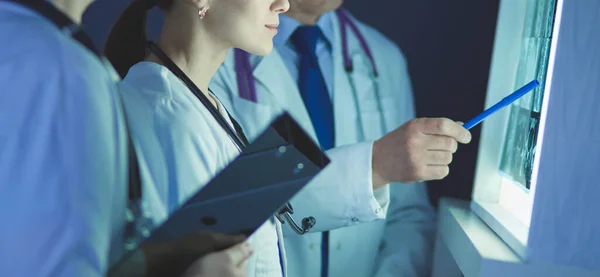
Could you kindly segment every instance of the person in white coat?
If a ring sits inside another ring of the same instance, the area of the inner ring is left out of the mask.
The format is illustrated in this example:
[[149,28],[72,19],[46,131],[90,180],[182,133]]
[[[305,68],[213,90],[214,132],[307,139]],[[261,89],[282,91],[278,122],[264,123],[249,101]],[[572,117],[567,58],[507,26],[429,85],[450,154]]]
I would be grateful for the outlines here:
[[[134,0],[121,16],[111,31],[104,51],[117,71],[124,79],[119,85],[134,143],[138,146],[148,165],[149,179],[142,180],[153,220],[159,224],[194,193],[204,186],[241,152],[226,130],[234,130],[235,126],[224,108],[208,89],[209,81],[231,47],[240,47],[257,54],[266,54],[271,50],[274,31],[273,25],[278,23],[278,14],[286,11],[290,5],[286,0]],[[284,270],[281,265],[278,237],[279,221],[269,220],[247,240],[255,252],[251,257],[247,257],[233,269],[234,276],[282,276]],[[149,48],[145,33],[145,20],[147,11],[157,6],[164,14],[164,25],[158,42]],[[189,75],[191,86],[184,84]],[[180,71],[185,77],[176,75]]]
[[[277,33],[278,14],[288,9],[288,2],[279,0],[225,1],[160,0],[155,2],[147,0],[138,0],[124,12],[111,33],[105,49],[107,55],[121,76],[126,76],[120,86],[128,119],[130,123],[134,140],[149,163],[149,170],[154,187],[146,190],[154,200],[149,204],[156,221],[161,221],[193,193],[204,185],[240,153],[236,145],[225,130],[232,129],[233,121],[229,120],[227,111],[208,88],[209,81],[222,63],[231,47],[238,47],[256,54],[266,55],[272,48],[272,38]],[[314,186],[317,193],[305,194],[303,203],[312,203],[296,209],[296,213],[317,218],[316,231],[323,231],[384,219],[389,201],[389,190],[384,181],[374,184],[383,188],[374,192],[370,167],[365,167],[360,163],[348,173],[335,176],[338,180],[343,180],[343,187],[325,180]],[[256,252],[248,261],[247,268],[248,276],[281,276],[286,274],[286,258],[278,220],[271,220],[264,224],[249,240]],[[147,12],[156,4],[165,13],[165,22],[157,45],[151,43],[148,51],[144,28],[144,20]],[[349,153],[339,148],[339,153],[349,160],[355,155],[370,157],[372,152],[372,142],[352,146],[353,151]],[[327,167],[339,173],[341,169],[335,162]],[[216,121],[221,117],[226,124],[222,125]],[[330,201],[332,194],[341,201]],[[353,169],[361,173],[356,175],[350,174]]]
[[[2,220],[0,231],[0,276],[103,276],[109,265],[117,259],[122,248],[127,198],[127,135],[113,77],[96,54],[72,37],[81,38],[82,34],[77,24],[90,1],[58,1],[53,4],[42,1],[4,1],[0,2],[0,39],[3,43],[0,59],[0,216]],[[33,2],[39,9],[28,6]]]
[[[260,133],[271,120],[284,110],[288,111],[317,141],[321,141],[319,127],[326,118],[326,112],[310,110],[318,96],[307,96],[303,90],[303,49],[312,47],[313,55],[320,72],[324,82],[324,91],[330,102],[334,143],[328,153],[335,167],[329,169],[291,201],[298,214],[315,213],[325,207],[351,207],[347,202],[361,203],[368,198],[382,193],[381,185],[395,181],[405,183],[391,185],[391,201],[385,221],[378,221],[322,233],[315,233],[299,236],[288,229],[284,230],[289,276],[358,277],[428,276],[435,227],[433,210],[428,200],[426,189],[423,183],[405,184],[415,182],[442,178],[448,174],[448,165],[458,142],[468,143],[471,135],[457,123],[447,119],[414,119],[413,98],[406,60],[396,45],[374,29],[356,20],[349,13],[338,9],[342,0],[291,0],[291,10],[280,18],[279,34],[275,37],[275,51],[266,57],[251,56],[239,50],[231,51],[210,85],[213,91],[238,121],[251,139]],[[306,33],[308,26],[318,27],[320,35],[312,46],[302,46],[311,38],[297,36],[300,31]],[[345,197],[343,191],[358,187],[353,198]],[[349,220],[360,222],[369,222],[358,217]],[[324,194],[328,203],[319,202]],[[327,183],[327,189],[323,189],[322,183]]]

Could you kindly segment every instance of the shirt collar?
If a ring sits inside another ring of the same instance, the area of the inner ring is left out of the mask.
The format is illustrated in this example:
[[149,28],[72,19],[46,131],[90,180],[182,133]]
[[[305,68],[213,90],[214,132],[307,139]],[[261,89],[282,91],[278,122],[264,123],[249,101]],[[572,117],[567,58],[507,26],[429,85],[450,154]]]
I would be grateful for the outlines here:
[[[278,33],[274,38],[274,43],[275,47],[277,47],[285,45],[292,35],[296,29],[302,25],[299,21],[285,15],[280,15],[280,23]],[[331,18],[334,12],[330,11],[322,15],[317,22],[316,25],[320,27],[323,34],[327,43],[331,46],[333,41],[334,34],[332,25]]]

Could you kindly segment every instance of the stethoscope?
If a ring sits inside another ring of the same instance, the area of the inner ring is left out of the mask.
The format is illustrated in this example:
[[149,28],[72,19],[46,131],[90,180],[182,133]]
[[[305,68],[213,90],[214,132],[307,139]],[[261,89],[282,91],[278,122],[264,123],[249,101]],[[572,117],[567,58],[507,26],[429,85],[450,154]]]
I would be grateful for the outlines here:
[[[354,66],[349,51],[347,30],[350,29],[358,41],[363,52],[366,56],[370,64],[375,96],[377,107],[381,115],[381,130],[387,130],[385,118],[382,113],[383,108],[379,94],[379,85],[378,81],[379,73],[373,54],[367,43],[365,38],[361,33],[357,26],[350,17],[347,11],[341,8],[334,11],[339,20],[342,45],[342,51],[344,66],[349,83],[355,98],[355,109],[360,112],[358,93],[354,73]],[[239,97],[257,103],[256,84],[252,72],[252,67],[250,64],[250,54],[242,50],[235,49],[234,53],[235,59],[235,68],[237,76],[238,88]],[[359,116],[359,122],[363,131],[363,139],[367,137],[367,133],[364,127],[366,122]]]
[[[154,225],[142,200],[142,189],[139,165],[130,134],[129,127],[126,119],[124,123],[127,131],[128,147],[128,201],[125,218],[126,224],[124,234],[124,250],[129,251],[135,249],[141,241],[148,237]],[[46,1],[32,0],[8,0],[24,6],[36,12],[47,19],[60,29],[64,33],[82,45],[97,56],[103,64],[108,65],[106,60],[99,50],[98,51],[90,37],[84,31],[79,24],[75,23],[50,3]]]
[[[335,11],[339,21],[342,44],[342,52],[345,71],[355,99],[355,109],[360,112],[358,92],[357,91],[353,65],[349,51],[347,30],[350,29],[359,42],[361,49],[368,59],[371,66],[372,81],[374,86],[374,91],[378,109],[381,115],[381,126],[382,130],[387,130],[386,125],[385,118],[382,113],[383,109],[379,95],[378,72],[374,57],[367,43],[365,38],[361,33],[356,25],[344,9],[339,9]],[[250,54],[237,48],[234,52],[239,95],[241,98],[257,103],[256,83],[252,74],[252,67],[250,64]],[[322,271],[321,276],[327,276],[328,260],[328,235],[326,231],[323,235],[322,256]],[[365,128],[365,123],[361,116],[358,116],[360,126],[363,131],[363,140],[367,139],[367,132]]]
[[[227,112],[230,120],[232,122],[233,128],[231,127],[223,116],[214,105],[212,105],[209,99],[177,65],[153,42],[149,42],[149,50],[158,57],[171,72],[179,78],[198,99],[211,114],[227,134],[241,153],[243,150],[249,143],[239,123]],[[316,223],[316,219],[312,216],[304,218],[301,223],[301,227],[293,218],[292,215],[294,212],[293,208],[288,201],[280,210],[275,213],[275,217],[283,224],[287,222],[293,231],[300,235],[307,233]]]

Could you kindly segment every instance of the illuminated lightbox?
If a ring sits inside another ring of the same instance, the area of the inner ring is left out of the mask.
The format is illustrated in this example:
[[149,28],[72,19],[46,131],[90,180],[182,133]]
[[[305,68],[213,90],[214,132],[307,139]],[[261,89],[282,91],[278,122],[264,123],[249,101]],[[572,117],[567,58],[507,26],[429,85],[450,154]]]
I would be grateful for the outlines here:
[[596,277],[600,271],[600,192],[600,49],[600,0],[501,0],[493,55],[487,93],[486,108],[533,79],[537,79],[542,85],[521,99],[485,121],[482,128],[471,209],[528,265],[552,265],[593,271]]
[[524,258],[527,243],[536,188],[536,169],[539,146],[543,140],[543,136],[539,135],[544,123],[542,115],[545,107],[544,96],[550,87],[548,75],[552,72],[552,57],[553,33],[558,30],[554,23],[557,15],[556,0],[515,0],[501,2],[486,101],[487,108],[533,79],[537,79],[541,85],[532,92],[486,120],[483,126],[476,172],[472,208],[515,252]]

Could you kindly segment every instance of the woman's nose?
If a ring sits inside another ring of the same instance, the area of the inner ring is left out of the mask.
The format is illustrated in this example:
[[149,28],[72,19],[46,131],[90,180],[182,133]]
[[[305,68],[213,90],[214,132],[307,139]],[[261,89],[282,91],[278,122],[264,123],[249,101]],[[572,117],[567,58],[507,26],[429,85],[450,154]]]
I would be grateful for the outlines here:
[[290,6],[290,4],[288,0],[275,0],[271,8],[272,11],[278,13],[284,13],[288,11]]

